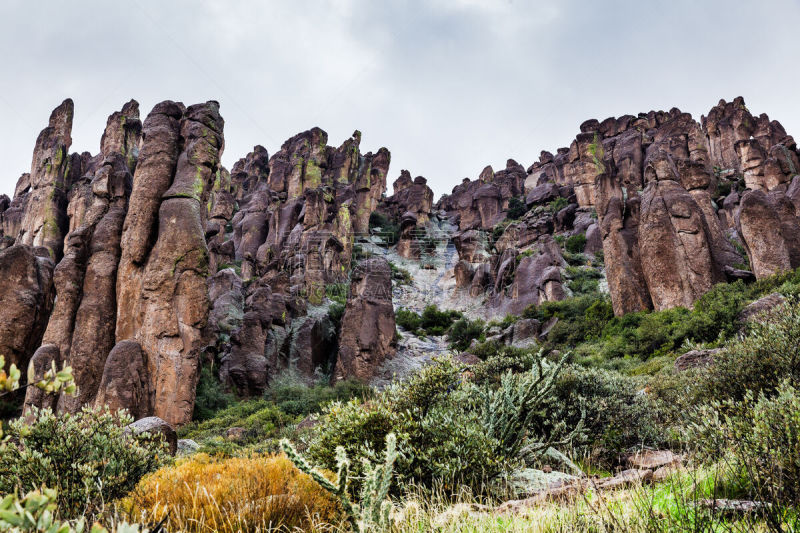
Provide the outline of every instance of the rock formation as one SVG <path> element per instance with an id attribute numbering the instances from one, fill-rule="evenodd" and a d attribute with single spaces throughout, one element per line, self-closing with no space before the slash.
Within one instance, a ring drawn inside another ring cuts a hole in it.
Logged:
<path id="1" fill-rule="evenodd" d="M 377 211 L 399 229 L 399 242 L 391 244 L 401 260 L 425 260 L 435 238 L 447 235 L 447 267 L 434 274 L 447 281 L 452 298 L 473 302 L 486 317 L 521 313 L 527 307 L 581 293 L 575 280 L 588 273 L 605 277 L 615 314 L 690 305 L 720 281 L 763 277 L 800 266 L 800 153 L 781 125 L 764 115 L 754 117 L 740 99 L 722 101 L 698 122 L 676 109 L 584 122 L 571 145 L 541 156 L 527 169 L 512 159 L 497 173 L 488 165 L 475 180 L 466 179 L 436 203 L 425 179 L 402 170 L 389 197 L 384 196 L 391 155 L 386 148 L 362 155 L 358 130 L 338 147 L 329 145 L 326 133 L 317 127 L 291 137 L 272 156 L 259 145 L 227 171 L 219 162 L 224 147 L 223 124 L 216 101 L 190 106 L 168 100 L 156 105 L 142 124 L 133 99 L 109 117 L 97 154 L 70 153 L 73 104 L 68 99 L 55 109 L 35 144 L 30 172 L 20 177 L 12 198 L 0 195 L 0 353 L 19 366 L 30 364 L 38 377 L 55 364 L 73 366 L 79 395 L 56 397 L 30 388 L 25 403 L 71 411 L 92 403 L 130 411 L 136 418 L 156 416 L 172 427 L 191 420 L 200 364 L 210 364 L 226 387 L 242 395 L 262 395 L 273 377 L 288 369 L 311 384 L 322 377 L 368 381 L 396 357 L 391 265 L 377 257 L 359 260 L 359 249 L 376 241 L 369 233 L 370 215 Z M 554 325 L 530 319 L 496 334 L 499 341 L 520 346 L 546 335 Z M 343 311 L 331 302 L 348 292 Z"/>
<path id="2" fill-rule="evenodd" d="M 353 378 L 366 382 L 373 376 L 375 371 L 386 359 L 391 357 L 394 351 L 395 319 L 391 293 L 391 270 L 387 261 L 382 258 L 373 258 L 361 261 L 353 272 L 350 293 L 342 320 L 342 325 L 338 356 L 333 377 L 338 380 Z"/>
<path id="3" fill-rule="evenodd" d="M 4 357 L 7 365 L 14 364 L 24 370 L 30 358 L 40 343 L 53 302 L 52 280 L 53 276 L 53 264 L 49 256 L 49 251 L 44 248 L 34 248 L 24 245 L 15 245 L 0 251 L 0 270 L 2 277 L 0 284 L 0 352 Z"/>
<path id="4" fill-rule="evenodd" d="M 426 226 L 432 213 L 433 199 L 433 192 L 427 185 L 427 180 L 420 175 L 412 180 L 410 173 L 404 169 L 393 184 L 393 195 L 380 201 L 379 209 L 390 220 L 399 222 L 400 230 L 399 238 L 396 243 L 388 243 L 395 245 L 399 255 L 406 258 L 420 258 L 424 246 L 423 239 L 427 235 Z"/>

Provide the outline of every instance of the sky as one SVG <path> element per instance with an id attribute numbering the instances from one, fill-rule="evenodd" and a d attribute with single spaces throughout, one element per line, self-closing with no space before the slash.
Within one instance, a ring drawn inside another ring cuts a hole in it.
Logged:
<path id="1" fill-rule="evenodd" d="M 780 120 L 791 135 L 800 136 L 799 1 L 656 1 L 386 0 L 170 0 L 84 1 L 2 0 L 0 16 L 0 192 L 11 195 L 20 173 L 29 171 L 34 143 L 54 107 L 69 96 L 75 101 L 72 151 L 97 152 L 107 117 L 132 97 L 141 103 L 142 120 L 157 102 L 170 99 L 190 104 L 217 99 L 226 124 L 223 163 L 228 168 L 260 143 L 273 155 L 288 137 L 317 125 L 329 133 L 329 144 L 338 145 L 358 129 L 363 132 L 362 153 L 386 146 L 392 154 L 388 185 L 406 168 L 413 176 L 424 175 L 437 196 L 448 192 L 466 176 L 474 180 L 488 163 L 499 171 L 510 157 L 528 167 L 542 151 L 569 145 L 584 120 L 677 107 L 698 119 L 720 100 L 743 96 L 751 112 Z"/>

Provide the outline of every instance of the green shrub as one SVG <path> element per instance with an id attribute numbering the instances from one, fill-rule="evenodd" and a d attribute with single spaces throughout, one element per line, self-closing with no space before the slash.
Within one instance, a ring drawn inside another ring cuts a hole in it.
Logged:
<path id="1" fill-rule="evenodd" d="M 421 314 L 402 308 L 398 309 L 395 314 L 396 323 L 408 331 L 416 333 L 418 335 L 430 335 L 441 336 L 447 333 L 454 321 L 460 319 L 463 315 L 456 311 L 441 311 L 434 305 L 427 305 Z"/>
<path id="2" fill-rule="evenodd" d="M 339 381 L 333 386 L 321 384 L 310 387 L 299 383 L 275 383 L 265 392 L 265 397 L 274 403 L 279 410 L 291 416 L 305 416 L 318 412 L 324 405 L 334 401 L 346 401 L 352 398 L 369 398 L 372 390 L 367 386 L 354 380 Z"/>
<path id="3" fill-rule="evenodd" d="M 377 211 L 373 211 L 370 215 L 369 220 L 369 226 L 370 230 L 380 230 L 378 234 L 383 240 L 388 247 L 395 244 L 399 241 L 400 229 L 399 223 L 389 220 L 387 216 Z"/>
<path id="4" fill-rule="evenodd" d="M 581 233 L 582 234 L 576 234 L 568 237 L 565 243 L 565 247 L 568 252 L 575 254 L 582 253 L 585 247 L 587 240 L 585 234 Z"/>
<path id="5" fill-rule="evenodd" d="M 97 533 L 109 533 L 106 528 L 96 523 L 89 526 L 84 517 L 70 521 L 62 521 L 58 519 L 57 492 L 51 489 L 45 489 L 30 492 L 20 499 L 17 494 L 9 494 L 0 501 L 0 531 L 35 533 L 82 533 L 86 532 Z M 137 524 L 129 524 L 125 522 L 118 522 L 112 527 L 112 531 L 119 533 L 137 533 L 148 530 Z"/>
<path id="6" fill-rule="evenodd" d="M 498 444 L 494 455 L 507 457 L 511 460 L 520 459 L 525 464 L 535 464 L 549 448 L 569 444 L 582 432 L 583 416 L 574 424 L 568 427 L 563 419 L 557 420 L 551 417 L 553 404 L 553 387 L 566 358 L 562 358 L 558 363 L 551 363 L 543 359 L 540 354 L 531 370 L 517 374 L 508 371 L 502 375 L 498 387 L 473 388 L 480 414 L 480 420 L 488 436 L 492 437 Z"/>
<path id="7" fill-rule="evenodd" d="M 756 394 L 762 391 L 770 395 L 784 379 L 789 380 L 789 384 L 796 388 L 800 387 L 800 309 L 800 300 L 794 298 L 770 311 L 759 320 L 750 324 L 747 335 L 742 339 L 728 345 L 723 352 L 715 358 L 715 364 L 709 368 L 704 379 L 700 384 L 700 395 L 705 398 L 721 400 L 723 399 L 742 400 L 749 390 Z"/>
<path id="8" fill-rule="evenodd" d="M 416 332 L 421 328 L 422 320 L 421 316 L 417 313 L 404 308 L 398 308 L 395 314 L 395 320 L 397 325 L 410 332 Z"/>
<path id="9" fill-rule="evenodd" d="M 557 434 L 568 436 L 570 431 L 542 433 L 543 428 L 556 428 L 555 423 L 547 426 L 541 421 L 550 414 L 542 408 L 551 394 L 547 382 L 557 374 L 557 368 L 544 365 L 549 370 L 543 374 L 515 377 L 508 375 L 497 389 L 497 381 L 469 382 L 462 371 L 462 366 L 445 357 L 424 368 L 405 382 L 395 384 L 368 402 L 333 403 L 326 408 L 310 442 L 308 453 L 315 462 L 329 468 L 336 466 L 334 450 L 341 445 L 349 457 L 372 457 L 381 450 L 382 442 L 389 433 L 397 434 L 400 453 L 396 467 L 399 482 L 416 484 L 429 488 L 438 486 L 449 492 L 462 483 L 478 493 L 488 489 L 488 482 L 497 479 L 521 461 L 520 453 L 539 450 L 537 443 L 552 442 L 551 437 Z M 486 409 L 486 401 L 495 406 L 495 418 Z M 358 465 L 354 464 L 354 476 L 359 477 Z"/>
<path id="10" fill-rule="evenodd" d="M 599 281 L 604 276 L 601 272 L 593 268 L 569 266 L 566 269 L 566 275 L 569 279 L 567 285 L 574 295 L 586 295 L 599 293 Z"/>
<path id="11" fill-rule="evenodd" d="M 234 403 L 215 413 L 212 418 L 201 421 L 193 422 L 182 427 L 178 432 L 181 437 L 202 441 L 223 435 L 228 428 L 235 427 L 243 427 L 246 431 L 243 443 L 250 443 L 262 441 L 267 438 L 277 436 L 278 430 L 296 421 L 294 416 L 284 413 L 273 403 L 265 399 L 245 400 Z"/>
<path id="12" fill-rule="evenodd" d="M 561 374 L 555 385 L 555 405 L 557 414 L 553 417 L 574 427 L 584 415 L 584 428 L 589 439 L 586 445 L 594 458 L 609 466 L 617 463 L 618 455 L 632 447 L 647 445 L 659 445 L 663 439 L 655 417 L 654 408 L 646 395 L 640 393 L 645 386 L 645 379 L 622 376 L 618 372 L 600 369 L 587 369 L 576 366 L 568 366 Z"/>
<path id="13" fill-rule="evenodd" d="M 522 217 L 526 213 L 528 209 L 524 197 L 513 197 L 509 200 L 509 204 L 507 214 L 507 219 L 516 220 Z"/>
<path id="14" fill-rule="evenodd" d="M 530 306 L 522 313 L 525 318 L 535 318 L 543 323 L 557 317 L 557 322 L 548 335 L 547 342 L 548 347 L 573 347 L 583 342 L 598 338 L 613 316 L 610 301 L 605 297 L 598 294 L 579 296 L 556 302 L 545 302 L 538 307 Z"/>
<path id="15" fill-rule="evenodd" d="M 58 508 L 64 518 L 93 517 L 102 510 L 106 503 L 122 497 L 132 490 L 143 476 L 159 467 L 168 454 L 164 443 L 147 434 L 135 435 L 125 428 L 134 420 L 126 414 L 87 407 L 75 414 L 55 414 L 51 411 L 33 408 L 27 421 L 21 418 L 10 423 L 8 432 L 11 442 L 0 445 L 0 493 L 22 493 L 46 487 L 57 491 Z"/>
<path id="16" fill-rule="evenodd" d="M 742 399 L 723 402 L 714 402 L 700 409 L 695 416 L 697 423 L 690 428 L 691 439 L 699 448 L 699 456 L 712 463 L 721 464 L 738 478 L 746 480 L 750 499 L 795 506 L 800 504 L 800 392 L 786 380 L 769 396 L 763 391 L 757 396 L 751 391 L 747 391 Z"/>
<path id="17" fill-rule="evenodd" d="M 569 203 L 566 198 L 558 197 L 550 202 L 547 206 L 547 210 L 554 214 L 558 212 L 569 205 Z"/>
<path id="18" fill-rule="evenodd" d="M 470 320 L 466 318 L 461 318 L 453 323 L 448 334 L 448 340 L 452 349 L 463 351 L 468 349 L 472 341 L 482 338 L 484 328 L 484 324 L 482 320 Z"/>
<path id="19" fill-rule="evenodd" d="M 193 414 L 193 420 L 197 421 L 201 421 L 209 419 L 213 417 L 215 413 L 237 401 L 235 395 L 224 390 L 221 383 L 214 373 L 211 367 L 207 365 L 203 365 L 201 369 L 198 383 L 196 389 L 196 396 Z"/>

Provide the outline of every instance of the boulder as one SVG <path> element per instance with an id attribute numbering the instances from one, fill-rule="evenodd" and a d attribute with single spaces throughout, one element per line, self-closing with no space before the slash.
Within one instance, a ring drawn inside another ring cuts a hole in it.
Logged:
<path id="1" fill-rule="evenodd" d="M 200 449 L 200 445 L 195 441 L 191 439 L 179 439 L 177 442 L 176 451 L 176 455 L 180 456 L 191 455 L 195 453 Z"/>
<path id="2" fill-rule="evenodd" d="M 645 449 L 630 455 L 626 458 L 627 464 L 632 468 L 642 470 L 654 470 L 661 467 L 673 465 L 681 462 L 681 457 L 668 450 L 653 450 Z"/>
<path id="3" fill-rule="evenodd" d="M 136 419 L 143 417 L 151 412 L 149 382 L 146 370 L 147 366 L 141 346 L 135 341 L 130 340 L 117 343 L 107 356 L 103 372 L 95 401 L 97 407 L 107 406 L 111 411 L 126 410 Z"/>
<path id="4" fill-rule="evenodd" d="M 177 435 L 172 426 L 159 417 L 151 416 L 137 420 L 128 426 L 129 430 L 135 435 L 148 434 L 155 438 L 162 438 L 167 445 L 170 454 L 175 455 L 177 448 Z"/>
<path id="5" fill-rule="evenodd" d="M 782 305 L 786 300 L 783 295 L 776 293 L 771 293 L 749 304 L 742 309 L 736 318 L 740 323 L 745 324 L 755 321 L 762 315 L 769 312 L 776 307 Z"/>
<path id="6" fill-rule="evenodd" d="M 693 368 L 698 368 L 710 366 L 714 363 L 714 356 L 722 350 L 718 348 L 716 349 L 711 349 L 691 350 L 683 354 L 677 358 L 674 364 L 675 371 L 684 371 Z"/>

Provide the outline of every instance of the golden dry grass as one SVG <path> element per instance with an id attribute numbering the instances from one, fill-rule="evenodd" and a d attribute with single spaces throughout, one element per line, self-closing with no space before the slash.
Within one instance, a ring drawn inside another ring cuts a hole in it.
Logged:
<path id="1" fill-rule="evenodd" d="M 173 466 L 163 468 L 143 479 L 132 494 L 123 504 L 133 519 L 146 523 L 155 523 L 168 515 L 167 531 L 204 532 L 255 532 L 305 530 L 320 530 L 319 524 L 341 524 L 341 513 L 338 503 L 308 476 L 298 471 L 285 456 L 272 455 L 237 458 L 217 459 L 204 454 L 198 454 Z"/>

